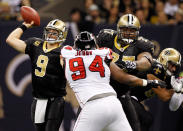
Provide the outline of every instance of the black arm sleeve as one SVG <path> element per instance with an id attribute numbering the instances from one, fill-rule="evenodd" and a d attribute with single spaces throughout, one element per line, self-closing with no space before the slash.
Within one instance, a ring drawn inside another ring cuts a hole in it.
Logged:
<path id="1" fill-rule="evenodd" d="M 153 61 L 153 63 L 150 71 L 149 74 L 153 74 L 154 75 L 158 78 L 162 80 L 164 80 L 165 75 L 165 71 L 162 64 L 156 61 Z"/>
<path id="2" fill-rule="evenodd" d="M 108 59 L 107 56 L 104 61 L 108 66 L 109 68 L 110 66 L 111 61 L 112 63 L 112 59 Z"/>

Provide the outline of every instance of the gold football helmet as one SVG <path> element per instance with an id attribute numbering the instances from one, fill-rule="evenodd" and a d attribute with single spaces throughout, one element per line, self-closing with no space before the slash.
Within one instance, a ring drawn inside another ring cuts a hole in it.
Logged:
<path id="1" fill-rule="evenodd" d="M 160 54 L 157 60 L 162 64 L 166 71 L 168 75 L 172 75 L 172 73 L 170 70 L 169 72 L 168 65 L 170 63 L 176 66 L 177 67 L 177 71 L 178 69 L 181 65 L 181 54 L 176 49 L 172 48 L 167 48 L 163 50 Z"/>
<path id="2" fill-rule="evenodd" d="M 64 42 L 66 39 L 68 31 L 67 32 L 66 24 L 62 21 L 58 19 L 56 19 L 51 21 L 47 24 L 47 25 L 44 30 L 44 40 L 48 42 L 49 44 L 60 43 Z M 55 30 L 59 33 L 53 33 L 49 30 Z M 55 38 L 57 39 L 55 39 L 49 36 L 52 35 L 57 37 Z M 47 34 L 51 34 L 49 35 Z"/>
<path id="3" fill-rule="evenodd" d="M 140 27 L 140 23 L 137 17 L 131 14 L 125 14 L 127 15 L 123 15 L 122 18 L 121 16 L 117 24 L 118 38 L 118 40 L 120 43 L 123 42 L 126 44 L 130 44 L 134 42 L 138 38 L 139 34 Z"/>

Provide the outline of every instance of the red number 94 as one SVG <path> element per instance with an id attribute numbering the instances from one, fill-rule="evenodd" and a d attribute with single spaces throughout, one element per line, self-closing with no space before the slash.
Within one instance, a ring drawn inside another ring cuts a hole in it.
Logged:
<path id="1" fill-rule="evenodd" d="M 74 81 L 79 79 L 83 79 L 86 78 L 86 72 L 84 64 L 83 59 L 82 57 L 79 57 L 71 59 L 69 61 L 70 72 L 71 71 L 73 72 L 72 77 L 72 78 Z M 89 67 L 89 70 L 92 72 L 99 72 L 99 73 L 101 77 L 105 77 L 105 70 L 103 64 L 102 58 L 100 56 L 96 56 L 94 60 L 92 62 Z"/>

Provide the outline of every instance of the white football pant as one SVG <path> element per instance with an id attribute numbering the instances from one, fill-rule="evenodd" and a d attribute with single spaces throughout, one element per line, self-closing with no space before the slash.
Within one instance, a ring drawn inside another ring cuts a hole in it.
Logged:
<path id="1" fill-rule="evenodd" d="M 116 97 L 117 96 L 110 96 L 106 97 L 90 101 L 85 104 L 80 113 L 74 127 L 73 131 L 132 131 L 132 130 L 124 112 L 122 106 L 120 102 Z"/>

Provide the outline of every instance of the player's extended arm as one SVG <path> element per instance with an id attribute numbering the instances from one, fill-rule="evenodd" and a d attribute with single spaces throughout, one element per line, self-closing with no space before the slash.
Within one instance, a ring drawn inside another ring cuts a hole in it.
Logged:
<path id="1" fill-rule="evenodd" d="M 173 89 L 170 89 L 162 88 L 158 86 L 157 88 L 152 88 L 153 92 L 155 92 L 155 93 L 158 97 L 159 99 L 165 102 L 171 99 L 172 96 L 174 92 Z"/>
<path id="2" fill-rule="evenodd" d="M 164 82 L 156 80 L 149 80 L 141 79 L 135 76 L 131 75 L 130 75 L 126 73 L 115 64 L 116 63 L 110 62 L 110 65 L 111 75 L 113 79 L 121 83 L 134 87 L 138 86 L 142 86 L 155 87 L 159 85 L 163 86 L 167 86 L 166 85 Z"/>
<path id="3" fill-rule="evenodd" d="M 128 71 L 129 72 L 133 70 L 144 71 L 148 70 L 151 66 L 152 58 L 151 54 L 147 52 L 142 52 L 144 53 L 140 53 L 137 57 L 137 60 L 135 61 L 121 61 L 120 66 L 126 68 Z"/>
<path id="4" fill-rule="evenodd" d="M 22 53 L 25 53 L 26 43 L 22 40 L 19 38 L 21 37 L 23 33 L 23 29 L 19 27 L 17 28 L 10 33 L 6 40 L 6 44 L 7 43 L 12 47 L 18 51 Z M 34 23 L 35 22 L 31 22 L 30 24 L 23 22 L 25 23 L 21 24 L 26 26 L 23 28 L 27 29 L 25 28 L 30 28 Z"/>
<path id="5" fill-rule="evenodd" d="M 159 86 L 156 88 L 152 88 L 153 92 L 157 95 L 159 99 L 166 102 L 166 101 L 170 100 L 174 92 L 173 89 L 170 89 L 162 88 Z M 154 75 L 152 74 L 147 74 L 147 78 L 150 80 L 161 80 Z"/>
<path id="6" fill-rule="evenodd" d="M 148 52 L 142 52 L 144 53 L 140 53 L 137 57 L 137 61 L 135 61 L 137 66 L 136 67 L 137 70 L 140 71 L 144 71 L 148 70 L 151 66 L 152 58 L 151 54 Z"/>

